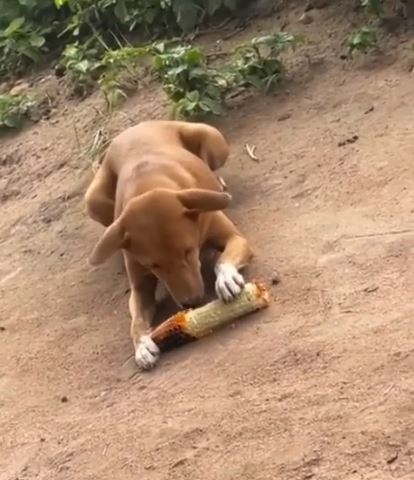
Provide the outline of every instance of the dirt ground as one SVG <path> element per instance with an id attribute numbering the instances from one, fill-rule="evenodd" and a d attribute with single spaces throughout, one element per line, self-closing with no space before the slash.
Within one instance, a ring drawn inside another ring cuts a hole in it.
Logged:
<path id="1" fill-rule="evenodd" d="M 272 287 L 272 307 L 200 342 L 165 355 L 153 372 L 131 376 L 126 373 L 132 353 L 127 306 L 127 284 L 119 258 L 96 270 L 87 265 L 87 256 L 102 230 L 84 215 L 82 196 L 91 177 L 90 163 L 80 153 L 95 134 L 102 120 L 98 94 L 80 103 L 67 99 L 56 85 L 56 109 L 51 117 L 1 141 L 0 158 L 0 480 L 185 479 L 222 480 L 240 479 L 259 480 L 361 480 L 414 479 L 414 266 L 414 86 L 412 38 L 403 33 L 391 36 L 383 52 L 349 61 L 339 60 L 343 33 L 350 25 L 330 8 L 312 11 L 313 24 L 299 24 L 300 11 L 294 8 L 281 18 L 262 19 L 230 42 L 275 28 L 288 17 L 291 31 L 304 31 L 313 41 L 291 60 L 291 77 L 272 98 L 252 97 L 232 110 L 217 124 L 232 140 L 232 156 L 223 173 L 235 200 L 229 214 L 255 246 L 257 257 L 246 276 L 262 278 L 270 284 L 277 271 L 282 282 Z M 139 91 L 109 122 L 112 134 L 141 119 L 165 117 L 165 99 L 154 85 Z M 244 152 L 245 143 L 255 144 L 261 161 L 253 162 Z M 318 42 L 330 32 L 331 46 Z"/>

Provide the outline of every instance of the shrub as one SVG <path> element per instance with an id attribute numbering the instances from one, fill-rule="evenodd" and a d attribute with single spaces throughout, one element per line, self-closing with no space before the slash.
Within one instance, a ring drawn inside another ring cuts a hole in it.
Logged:
<path id="1" fill-rule="evenodd" d="M 35 106 L 35 101 L 28 96 L 16 96 L 8 94 L 2 94 L 0 97 L 0 129 L 16 129 L 21 127 L 25 119 L 30 116 L 31 109 Z"/>

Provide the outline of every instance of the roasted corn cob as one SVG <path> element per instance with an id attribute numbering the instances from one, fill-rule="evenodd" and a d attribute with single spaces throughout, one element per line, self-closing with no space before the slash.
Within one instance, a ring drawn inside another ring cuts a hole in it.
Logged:
<path id="1" fill-rule="evenodd" d="M 245 285 L 243 292 L 235 301 L 228 303 L 224 303 L 219 300 L 215 300 L 202 307 L 191 310 L 178 312 L 160 325 L 150 334 L 151 338 L 161 351 L 165 351 L 178 346 L 198 339 L 211 333 L 216 329 L 237 318 L 261 309 L 268 307 L 270 300 L 270 295 L 264 285 L 256 282 L 252 282 Z"/>

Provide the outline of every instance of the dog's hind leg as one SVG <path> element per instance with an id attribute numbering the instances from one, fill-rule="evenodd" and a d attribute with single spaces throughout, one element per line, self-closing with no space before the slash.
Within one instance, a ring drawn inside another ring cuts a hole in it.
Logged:
<path id="1" fill-rule="evenodd" d="M 212 171 L 216 171 L 224 165 L 229 155 L 229 144 L 221 133 L 214 127 L 201 123 L 184 123 L 181 129 L 181 139 L 185 147 L 204 161 L 209 166 Z M 223 191 L 227 191 L 227 186 L 222 176 L 216 175 Z"/>
<path id="2" fill-rule="evenodd" d="M 230 151 L 228 143 L 222 134 L 218 130 L 211 126 L 203 125 L 203 127 L 200 136 L 200 145 L 199 156 L 203 161 L 207 163 L 212 171 L 216 171 L 224 165 L 227 160 Z"/>
<path id="3" fill-rule="evenodd" d="M 104 162 L 100 167 L 89 187 L 85 195 L 86 210 L 89 216 L 96 221 L 107 227 L 113 222 L 114 217 L 114 213 L 116 182 L 116 177 L 114 174 Z"/>

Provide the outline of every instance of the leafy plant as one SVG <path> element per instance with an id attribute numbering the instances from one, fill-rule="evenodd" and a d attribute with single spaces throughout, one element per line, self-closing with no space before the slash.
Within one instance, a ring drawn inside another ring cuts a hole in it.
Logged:
<path id="1" fill-rule="evenodd" d="M 361 5 L 379 17 L 383 12 L 383 1 L 385 0 L 361 0 Z"/>
<path id="2" fill-rule="evenodd" d="M 294 48 L 303 41 L 302 37 L 296 36 L 289 33 L 282 32 L 255 38 L 237 48 L 235 52 L 235 59 L 233 63 L 233 69 L 235 70 L 236 82 L 239 86 L 247 88 L 253 87 L 267 92 L 276 86 L 280 81 L 282 77 L 284 69 L 280 58 L 280 54 L 290 48 Z"/>
<path id="3" fill-rule="evenodd" d="M 149 49 L 145 47 L 125 47 L 117 50 L 110 50 L 106 52 L 100 63 L 103 72 L 98 82 L 101 89 L 104 93 L 108 109 L 111 111 L 120 101 L 126 97 L 126 90 L 133 89 L 138 85 L 139 71 L 143 64 L 143 60 L 149 57 Z"/>
<path id="4" fill-rule="evenodd" d="M 177 46 L 170 48 L 164 43 L 160 43 L 153 46 L 154 60 L 153 68 L 161 80 L 164 90 L 174 105 L 172 111 L 173 117 L 196 117 L 206 113 L 211 112 L 218 115 L 222 113 L 226 91 L 231 87 L 231 79 L 226 75 L 207 65 L 205 57 L 200 48 L 189 46 Z"/>
<path id="5" fill-rule="evenodd" d="M 98 48 L 92 45 L 75 42 L 75 43 L 67 45 L 62 55 L 60 64 L 69 75 L 70 80 L 73 82 L 75 91 L 80 95 L 84 95 L 90 91 L 96 83 L 99 77 L 102 65 L 99 59 L 101 53 Z"/>
<path id="6" fill-rule="evenodd" d="M 229 62 L 218 69 L 209 66 L 204 55 L 200 49 L 192 46 L 169 46 L 165 43 L 157 43 L 151 48 L 154 55 L 154 69 L 162 82 L 163 88 L 173 104 L 173 117 L 197 117 L 210 113 L 219 115 L 223 113 L 229 92 L 235 89 L 247 89 L 251 87 L 265 91 L 269 91 L 281 80 L 284 70 L 283 65 L 279 57 L 281 53 L 289 48 L 295 48 L 303 39 L 287 33 L 276 33 L 271 35 L 255 38 L 237 48 Z"/>
<path id="7" fill-rule="evenodd" d="M 41 52 L 46 51 L 45 42 L 45 35 L 49 30 L 49 28 L 36 28 L 22 17 L 17 17 L 9 23 L 9 25 L 4 30 L 0 30 L 0 75 L 15 74 L 21 73 L 28 64 L 39 62 Z"/>
<path id="8" fill-rule="evenodd" d="M 367 27 L 363 27 L 362 29 L 351 34 L 348 40 L 348 51 L 350 55 L 356 50 L 366 53 L 369 50 L 377 47 L 378 40 L 376 30 Z"/>
<path id="9" fill-rule="evenodd" d="M 240 0 L 0 0 L 0 59 L 1 63 L 0 75 L 21 73 L 28 64 L 38 62 L 41 52 L 56 50 L 75 40 L 80 42 L 99 41 L 109 50 L 126 44 L 125 37 L 129 32 L 138 31 L 147 37 L 191 32 L 199 25 L 220 12 L 230 14 L 236 10 Z"/>
<path id="10" fill-rule="evenodd" d="M 16 96 L 8 94 L 2 94 L 0 97 L 0 129 L 10 129 L 14 128 L 16 129 L 21 127 L 24 121 L 29 115 L 31 110 L 35 105 L 35 101 L 28 96 Z"/>
<path id="11" fill-rule="evenodd" d="M 105 27 L 109 27 L 113 31 L 132 31 L 142 27 L 148 34 L 159 33 L 168 33 L 180 31 L 188 33 L 198 25 L 221 10 L 232 12 L 236 10 L 239 0 L 99 0 L 95 1 L 89 0 L 54 0 L 57 8 L 67 7 L 72 14 L 64 33 L 70 32 L 75 36 L 79 36 L 87 30 L 94 35 L 100 32 L 105 34 Z"/>
<path id="12" fill-rule="evenodd" d="M 11 21 L 17 18 L 22 17 L 34 24 L 40 26 L 51 26 L 51 24 L 58 16 L 53 0 L 0 0 L 0 29 L 3 29 L 7 27 Z"/>

